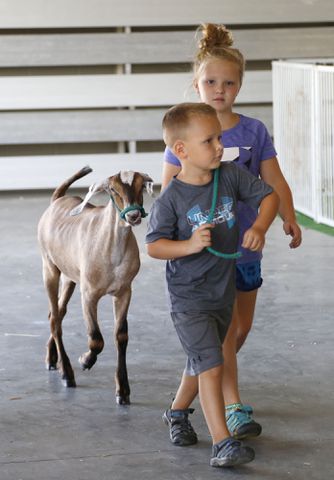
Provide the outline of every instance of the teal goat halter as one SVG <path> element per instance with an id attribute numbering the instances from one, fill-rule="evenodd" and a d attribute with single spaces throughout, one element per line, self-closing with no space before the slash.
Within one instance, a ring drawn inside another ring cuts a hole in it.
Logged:
<path id="1" fill-rule="evenodd" d="M 137 204 L 134 204 L 130 205 L 122 210 L 119 208 L 115 200 L 111 194 L 110 197 L 115 207 L 119 213 L 121 219 L 125 221 L 125 217 L 128 212 L 137 210 L 140 211 L 141 217 L 144 218 L 148 215 L 145 211 L 144 207 Z"/>
<path id="2" fill-rule="evenodd" d="M 218 191 L 219 175 L 219 169 L 221 168 L 217 168 L 214 172 L 214 179 L 213 194 L 212 203 L 207 221 L 207 223 L 212 223 L 217 202 Z M 228 253 L 223 253 L 216 250 L 210 247 L 206 247 L 207 251 L 208 251 L 212 254 L 225 259 L 234 259 L 238 258 L 242 256 L 242 252 Z"/>

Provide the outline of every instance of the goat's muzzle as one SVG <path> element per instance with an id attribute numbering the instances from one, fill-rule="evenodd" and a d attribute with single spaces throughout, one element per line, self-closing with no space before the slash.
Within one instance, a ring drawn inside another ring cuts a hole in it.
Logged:
<path id="1" fill-rule="evenodd" d="M 135 226 L 140 224 L 142 218 L 147 216 L 147 214 L 144 209 L 142 205 L 133 204 L 120 211 L 120 217 L 127 223 L 131 226 Z"/>
<path id="2" fill-rule="evenodd" d="M 124 214 L 124 216 L 122 216 L 123 220 L 131 226 L 136 226 L 140 224 L 142 219 L 142 214 L 140 210 L 131 210 Z"/>

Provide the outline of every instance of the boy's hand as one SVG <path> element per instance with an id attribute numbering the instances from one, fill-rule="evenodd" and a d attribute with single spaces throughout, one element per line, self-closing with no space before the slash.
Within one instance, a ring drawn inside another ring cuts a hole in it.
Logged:
<path id="1" fill-rule="evenodd" d="M 264 232 L 260 229 L 256 227 L 253 226 L 245 232 L 243 239 L 242 246 L 244 248 L 246 248 L 252 251 L 260 251 L 263 249 L 265 242 L 265 236 Z"/>
<path id="2" fill-rule="evenodd" d="M 189 240 L 188 239 L 189 245 L 189 253 L 198 253 L 202 251 L 205 247 L 211 246 L 211 229 L 214 228 L 214 224 L 210 224 L 206 223 L 197 228 L 193 233 Z"/>
<path id="3" fill-rule="evenodd" d="M 302 241 L 302 235 L 301 230 L 299 226 L 296 222 L 292 222 L 284 221 L 283 225 L 283 229 L 286 235 L 291 235 L 292 239 L 289 245 L 291 249 L 292 248 L 296 248 L 300 246 Z"/>

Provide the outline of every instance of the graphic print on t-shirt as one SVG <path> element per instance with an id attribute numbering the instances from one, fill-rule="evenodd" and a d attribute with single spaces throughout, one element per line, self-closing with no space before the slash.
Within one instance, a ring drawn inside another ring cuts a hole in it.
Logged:
<path id="1" fill-rule="evenodd" d="M 247 168 L 249 171 L 250 167 L 252 158 L 252 147 L 248 147 L 244 146 L 246 147 L 226 147 L 224 150 L 222 161 L 236 161 L 239 167 Z"/>
<path id="2" fill-rule="evenodd" d="M 224 147 L 223 158 L 222 156 L 222 161 L 230 162 L 236 160 L 240 157 L 244 157 L 245 153 L 247 157 L 251 158 L 251 153 L 247 155 L 246 152 L 240 154 L 240 150 L 246 151 L 250 151 L 251 152 L 252 147 L 246 147 L 248 146 L 240 147 L 236 147 L 238 146 L 234 147 Z"/>
<path id="3" fill-rule="evenodd" d="M 216 224 L 227 223 L 228 228 L 232 228 L 235 223 L 235 215 L 233 209 L 233 201 L 231 197 L 223 196 L 218 200 L 217 205 L 215 209 L 213 218 L 212 223 Z M 193 207 L 187 212 L 187 219 L 188 223 L 192 226 L 192 232 L 196 230 L 199 226 L 203 224 L 208 223 L 209 214 L 210 210 L 209 209 L 202 213 L 200 206 L 198 204 Z"/>

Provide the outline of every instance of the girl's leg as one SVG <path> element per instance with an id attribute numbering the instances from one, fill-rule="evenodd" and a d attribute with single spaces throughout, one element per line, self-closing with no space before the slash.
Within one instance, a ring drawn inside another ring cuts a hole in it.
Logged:
<path id="1" fill-rule="evenodd" d="M 223 369 L 222 365 L 205 371 L 198 376 L 199 382 L 199 393 L 201 406 L 205 417 L 208 428 L 212 438 L 213 445 L 230 436 L 229 432 L 226 425 L 224 399 L 221 386 L 222 385 Z"/>
<path id="2" fill-rule="evenodd" d="M 244 343 L 252 326 L 254 315 L 255 308 L 258 289 L 257 289 L 247 292 L 237 290 L 236 299 L 236 306 L 237 304 L 236 312 L 238 325 L 237 326 L 236 345 L 236 349 L 237 353 L 240 350 Z"/>
<path id="3" fill-rule="evenodd" d="M 226 416 L 227 425 L 230 432 L 235 438 L 241 438 L 254 437 L 260 435 L 262 429 L 260 424 L 254 421 L 248 413 L 243 407 L 240 397 L 238 385 L 237 352 L 237 334 L 240 316 L 239 311 L 239 305 L 236 299 L 233 310 L 232 320 L 223 344 L 224 366 L 224 373 L 222 385 L 224 398 L 225 398 Z"/>

